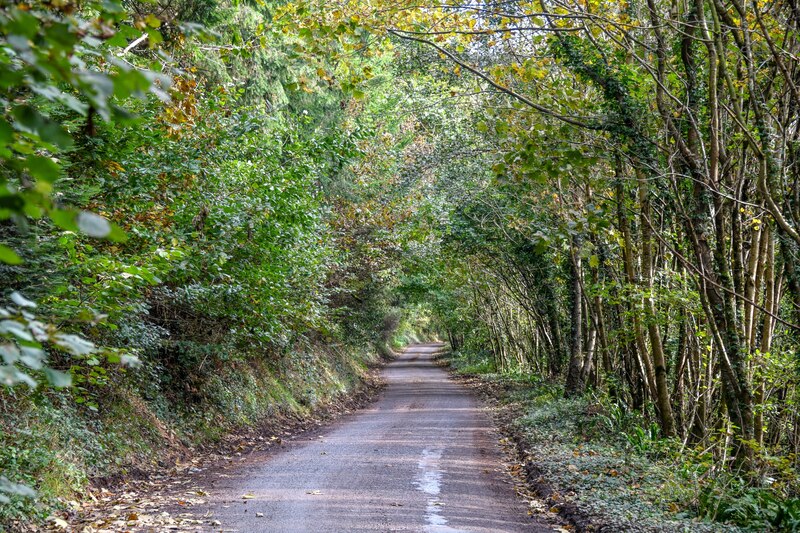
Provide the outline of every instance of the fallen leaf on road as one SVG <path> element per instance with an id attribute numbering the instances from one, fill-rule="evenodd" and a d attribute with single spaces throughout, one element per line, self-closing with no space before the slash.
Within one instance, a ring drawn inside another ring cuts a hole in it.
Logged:
<path id="1" fill-rule="evenodd" d="M 256 517 L 264 517 L 264 514 L 262 513 L 257 512 L 256 515 Z"/>
<path id="2" fill-rule="evenodd" d="M 247 493 L 242 496 L 242 499 L 254 499 L 255 497 L 255 495 L 251 493 Z"/>
<path id="3" fill-rule="evenodd" d="M 53 524 L 59 528 L 64 529 L 69 529 L 69 524 L 64 520 L 58 517 L 52 516 L 48 518 L 48 521 L 52 522 Z"/>
<path id="4" fill-rule="evenodd" d="M 305 492 L 307 493 L 305 494 L 316 495 L 320 495 L 323 493 L 319 490 L 310 490 Z"/>

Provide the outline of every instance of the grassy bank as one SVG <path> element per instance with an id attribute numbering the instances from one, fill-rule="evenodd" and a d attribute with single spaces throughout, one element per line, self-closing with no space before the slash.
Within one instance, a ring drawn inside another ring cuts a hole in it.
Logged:
<path id="1" fill-rule="evenodd" d="M 253 354 L 235 354 L 223 366 L 203 374 L 202 381 L 196 376 L 184 376 L 184 382 L 196 385 L 175 390 L 168 372 L 155 375 L 153 368 L 140 368 L 117 384 L 109 384 L 92 404 L 76 403 L 74 393 L 52 391 L 24 394 L 18 390 L 13 398 L 7 390 L 0 399 L 0 470 L 12 481 L 25 484 L 37 490 L 36 498 L 16 498 L 0 508 L 0 529 L 17 530 L 43 522 L 56 509 L 73 506 L 87 495 L 87 487 L 108 485 L 126 477 L 167 470 L 202 450 L 228 445 L 232 434 L 239 436 L 276 426 L 287 420 L 297 422 L 333 406 L 358 389 L 369 379 L 369 367 L 379 363 L 374 349 L 305 343 L 270 358 Z"/>
<path id="2" fill-rule="evenodd" d="M 711 456 L 702 450 L 684 447 L 679 441 L 659 439 L 657 428 L 637 414 L 624 409 L 607 397 L 591 394 L 569 399 L 563 398 L 563 388 L 528 374 L 497 373 L 489 360 L 450 353 L 445 359 L 456 372 L 478 388 L 498 410 L 499 421 L 507 436 L 516 444 L 530 484 L 549 506 L 576 524 L 578 531 L 697 531 L 794 531 L 800 526 L 796 500 L 781 498 L 773 488 L 748 487 L 736 474 L 717 469 Z"/>

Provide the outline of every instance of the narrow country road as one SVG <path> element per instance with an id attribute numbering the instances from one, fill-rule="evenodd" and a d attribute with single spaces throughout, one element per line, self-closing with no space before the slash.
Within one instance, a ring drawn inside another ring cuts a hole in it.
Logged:
<path id="1" fill-rule="evenodd" d="M 450 380 L 446 372 L 433 364 L 432 358 L 439 345 L 413 346 L 384 370 L 387 387 L 379 400 L 368 408 L 342 420 L 319 435 L 289 447 L 254 468 L 242 469 L 218 481 L 210 492 L 207 505 L 194 509 L 218 520 L 223 531 L 304 532 L 395 531 L 434 532 L 489 532 L 552 531 L 552 527 L 528 517 L 526 505 L 516 496 L 501 465 L 501 455 L 489 419 L 472 396 L 462 386 Z"/>

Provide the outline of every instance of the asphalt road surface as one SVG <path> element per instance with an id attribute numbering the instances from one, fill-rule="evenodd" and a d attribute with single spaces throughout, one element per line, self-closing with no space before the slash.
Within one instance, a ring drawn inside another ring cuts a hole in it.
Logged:
<path id="1" fill-rule="evenodd" d="M 514 494 L 490 421 L 476 400 L 460 385 L 450 380 L 446 372 L 433 364 L 432 357 L 439 345 L 419 345 L 411 347 L 383 371 L 387 387 L 375 404 L 336 423 L 319 434 L 292 445 L 263 461 L 218 480 L 209 495 L 207 507 L 193 510 L 211 513 L 225 531 L 292 532 L 409 531 L 430 533 L 552 531 L 552 527 L 528 517 L 527 506 Z"/>

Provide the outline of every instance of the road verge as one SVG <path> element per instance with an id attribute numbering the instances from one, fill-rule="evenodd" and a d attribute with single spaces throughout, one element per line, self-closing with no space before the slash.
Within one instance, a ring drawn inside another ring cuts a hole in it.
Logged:
<path id="1" fill-rule="evenodd" d="M 252 456 L 278 450 L 294 439 L 323 427 L 345 414 L 361 408 L 373 401 L 384 387 L 378 375 L 385 361 L 375 355 L 356 358 L 350 353 L 318 350 L 304 360 L 298 357 L 284 363 L 282 369 L 268 368 L 255 361 L 247 369 L 248 388 L 239 389 L 241 378 L 219 378 L 223 381 L 234 379 L 225 389 L 238 395 L 224 403 L 203 406 L 205 420 L 187 419 L 169 422 L 156 417 L 140 397 L 135 396 L 123 399 L 128 404 L 137 404 L 141 413 L 107 426 L 113 431 L 127 424 L 137 428 L 142 418 L 158 425 L 160 431 L 144 438 L 151 440 L 143 457 L 127 456 L 125 467 L 98 469 L 81 488 L 70 496 L 60 496 L 38 504 L 50 511 L 44 520 L 17 520 L 9 525 L 13 531 L 76 531 L 194 530 L 211 525 L 181 518 L 181 510 L 203 500 L 204 474 L 245 460 Z M 235 408 L 226 413 L 224 407 L 245 402 L 248 395 L 261 398 L 248 410 L 246 418 Z M 320 365 L 311 372 L 307 365 L 315 361 Z"/>
<path id="2" fill-rule="evenodd" d="M 469 368 L 464 369 L 449 353 L 443 352 L 439 363 L 449 368 L 453 376 L 483 399 L 516 462 L 530 494 L 541 502 L 539 507 L 532 505 L 532 512 L 556 513 L 569 524 L 567 528 L 580 532 L 723 532 L 738 531 L 734 526 L 698 520 L 669 504 L 670 491 L 681 490 L 675 486 L 665 463 L 654 461 L 606 438 L 602 408 L 588 397 L 565 400 L 559 387 L 526 376 L 471 372 Z"/>

